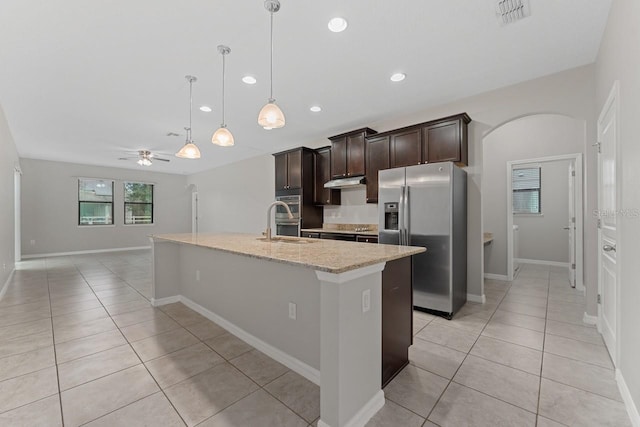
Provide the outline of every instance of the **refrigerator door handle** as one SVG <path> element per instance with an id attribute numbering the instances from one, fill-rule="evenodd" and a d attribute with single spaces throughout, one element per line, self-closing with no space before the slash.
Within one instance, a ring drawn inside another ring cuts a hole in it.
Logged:
<path id="1" fill-rule="evenodd" d="M 398 205 L 398 223 L 399 245 L 405 245 L 404 238 L 404 210 L 405 190 L 405 186 L 400 186 L 400 199 Z"/>
<path id="2" fill-rule="evenodd" d="M 404 206 L 403 209 L 404 217 L 403 224 L 405 235 L 404 241 L 406 246 L 410 245 L 410 221 L 409 210 L 410 190 L 410 186 L 405 186 Z"/>

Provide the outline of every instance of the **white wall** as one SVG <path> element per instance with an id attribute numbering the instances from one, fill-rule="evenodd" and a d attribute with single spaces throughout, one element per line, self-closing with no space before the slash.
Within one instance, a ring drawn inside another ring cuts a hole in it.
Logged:
<path id="1" fill-rule="evenodd" d="M 601 110 L 615 80 L 620 80 L 620 140 L 621 168 L 619 181 L 622 193 L 618 209 L 640 209 L 640 144 L 638 140 L 638 118 L 640 114 L 640 56 L 637 51 L 640 40 L 640 3 L 636 0 L 614 0 L 595 67 L 597 102 L 597 113 Z M 640 218 L 620 216 L 618 224 L 618 261 L 620 265 L 620 274 L 619 278 L 621 307 L 620 338 L 620 360 L 619 367 L 637 407 L 640 407 L 640 344 L 638 332 L 640 321 L 640 265 L 638 261 L 640 253 L 638 241 L 640 234 Z"/>
<path id="2" fill-rule="evenodd" d="M 22 234 L 22 255 L 33 255 L 91 250 L 149 246 L 148 235 L 154 234 L 190 231 L 190 194 L 185 176 L 126 169 L 91 166 L 76 164 L 29 159 L 21 159 L 23 173 L 22 180 L 21 226 Z M 78 177 L 114 179 L 114 220 L 115 226 L 83 227 L 78 226 Z M 124 225 L 123 180 L 154 183 L 154 225 Z"/>
<path id="3" fill-rule="evenodd" d="M 259 234 L 266 229 L 266 210 L 270 203 L 275 200 L 275 170 L 274 159 L 272 155 L 263 155 L 189 176 L 188 183 L 194 185 L 198 192 L 199 204 L 199 232 L 235 232 Z"/>
<path id="4" fill-rule="evenodd" d="M 519 225 L 519 257 L 523 259 L 569 263 L 569 247 L 568 232 L 564 229 L 569 223 L 569 190 L 568 177 L 570 160 L 545 162 L 528 166 L 541 168 L 541 205 L 542 215 L 514 215 L 514 225 Z M 525 167 L 525 165 L 518 165 L 518 167 Z"/>
<path id="5" fill-rule="evenodd" d="M 585 121 L 558 115 L 542 114 L 520 118 L 498 128 L 485 137 L 484 142 L 483 206 L 484 230 L 493 233 L 494 241 L 485 253 L 487 273 L 507 275 L 507 207 L 506 200 L 507 176 L 506 167 L 507 161 L 522 160 L 565 154 L 585 153 Z M 520 230 L 520 258 L 529 258 L 523 253 L 526 239 L 526 230 Z"/>
<path id="6" fill-rule="evenodd" d="M 5 117 L 2 108 L 0 108 L 0 289 L 2 288 L 14 268 L 15 262 L 14 237 L 15 232 L 14 227 L 14 168 L 20 166 L 17 151 Z"/>
<path id="7" fill-rule="evenodd" d="M 366 203 L 366 186 L 358 186 L 358 187 L 343 189 L 341 190 L 341 205 L 324 207 L 324 223 L 359 224 L 378 224 L 378 204 Z"/>

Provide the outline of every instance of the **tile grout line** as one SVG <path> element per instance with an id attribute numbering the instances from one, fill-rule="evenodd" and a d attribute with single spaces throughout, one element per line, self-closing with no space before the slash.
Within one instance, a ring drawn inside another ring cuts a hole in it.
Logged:
<path id="1" fill-rule="evenodd" d="M 64 413 L 62 403 L 62 393 L 60 385 L 59 364 L 58 366 L 55 338 L 55 332 L 53 322 L 53 315 L 51 307 L 51 292 L 49 282 L 49 271 L 48 262 L 45 257 L 45 267 L 46 271 L 47 289 L 49 296 L 49 305 L 51 312 L 51 322 L 52 342 L 54 354 L 54 360 L 56 371 L 56 376 L 58 391 L 58 401 L 59 407 L 62 426 L 64 426 Z"/>
<path id="2" fill-rule="evenodd" d="M 429 420 L 429 418 L 450 386 L 458 372 L 468 357 L 471 351 L 476 344 L 478 340 L 487 326 L 502 303 L 503 298 L 499 302 L 484 326 L 478 335 L 473 344 L 469 349 L 464 358 L 456 370 L 453 374 L 446 387 L 445 387 L 426 417 L 425 416 L 425 420 Z M 512 285 L 510 284 L 505 295 L 508 293 Z"/>
<path id="3" fill-rule="evenodd" d="M 173 403 L 168 397 L 165 392 L 160 386 L 155 378 L 151 373 L 148 368 L 142 360 L 138 353 L 126 337 L 122 332 L 119 325 L 113 320 L 113 318 L 104 305 L 91 286 L 89 285 L 90 288 L 113 323 L 118 331 L 125 340 L 140 362 L 148 374 L 154 382 L 158 388 L 163 394 L 181 420 L 185 425 L 189 425 L 175 407 Z M 156 393 L 153 393 L 121 407 L 117 408 L 110 412 L 99 417 L 94 419 L 95 420 L 103 417 L 111 413 L 124 408 Z M 104 267 L 113 272 L 109 268 L 99 261 Z M 85 277 L 79 269 L 78 270 L 84 279 Z M 185 330 L 187 329 L 183 327 Z"/>

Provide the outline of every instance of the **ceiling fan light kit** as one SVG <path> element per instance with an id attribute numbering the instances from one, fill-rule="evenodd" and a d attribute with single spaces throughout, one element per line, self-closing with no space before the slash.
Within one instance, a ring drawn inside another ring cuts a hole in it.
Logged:
<path id="1" fill-rule="evenodd" d="M 223 147 L 234 146 L 234 138 L 231 132 L 227 128 L 225 120 L 225 74 L 226 56 L 232 51 L 228 46 L 220 45 L 217 48 L 219 53 L 222 55 L 223 62 L 222 73 L 222 122 L 219 129 L 212 135 L 212 143 Z"/>
<path id="2" fill-rule="evenodd" d="M 285 117 L 283 112 L 277 105 L 273 96 L 273 15 L 280 10 L 280 2 L 277 0 L 266 0 L 264 4 L 265 8 L 270 14 L 270 96 L 267 103 L 260 111 L 258 117 L 258 124 L 267 130 L 285 127 Z"/>
<path id="3" fill-rule="evenodd" d="M 199 159 L 201 156 L 200 151 L 193 141 L 191 137 L 192 133 L 192 106 L 193 102 L 192 95 L 192 85 L 198 79 L 194 76 L 188 75 L 184 77 L 189 81 L 190 92 L 190 96 L 189 127 L 184 129 L 188 132 L 186 132 L 186 139 L 185 144 L 175 155 L 176 157 L 190 159 Z"/>

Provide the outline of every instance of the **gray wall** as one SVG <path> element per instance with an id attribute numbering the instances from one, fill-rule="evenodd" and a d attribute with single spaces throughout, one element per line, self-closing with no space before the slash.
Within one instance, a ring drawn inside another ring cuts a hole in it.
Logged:
<path id="1" fill-rule="evenodd" d="M 507 275 L 507 206 L 506 202 L 507 174 L 506 166 L 508 161 L 523 160 L 566 154 L 585 153 L 585 121 L 564 116 L 543 114 L 526 117 L 507 123 L 486 136 L 484 143 L 483 207 L 484 231 L 493 233 L 494 240 L 485 253 L 487 273 Z M 520 258 L 527 258 L 523 253 L 523 234 L 520 234 Z M 595 287 L 596 283 L 595 276 L 590 280 L 584 279 Z M 587 185 L 591 182 L 595 185 L 595 181 L 589 181 L 589 175 L 587 175 Z M 585 219 L 590 218 L 590 214 L 585 213 Z"/>
<path id="2" fill-rule="evenodd" d="M 2 288 L 14 268 L 15 262 L 14 233 L 14 168 L 19 166 L 18 154 L 3 111 L 0 107 L 0 289 Z"/>
<path id="3" fill-rule="evenodd" d="M 236 232 L 258 234 L 266 229 L 266 211 L 269 204 L 275 200 L 275 167 L 273 155 L 263 155 L 189 176 L 188 181 L 193 191 L 198 191 L 199 207 L 199 232 Z"/>
<path id="4" fill-rule="evenodd" d="M 620 181 L 623 196 L 619 199 L 620 209 L 640 209 L 640 143 L 638 143 L 638 118 L 640 114 L 640 55 L 638 55 L 638 42 L 640 38 L 640 3 L 636 0 L 614 0 L 596 64 L 597 112 L 602 109 L 615 80 L 620 80 L 620 105 L 619 109 L 621 162 Z M 621 216 L 618 219 L 618 261 L 620 265 L 620 275 L 618 279 L 621 303 L 620 342 L 620 361 L 619 368 L 625 380 L 637 408 L 640 407 L 640 342 L 638 336 L 640 293 L 640 271 L 638 238 L 640 234 L 640 218 Z"/>
<path id="5" fill-rule="evenodd" d="M 524 259 L 569 263 L 569 247 L 568 232 L 562 229 L 568 225 L 569 207 L 569 193 L 568 174 L 570 161 L 554 161 L 537 164 L 531 166 L 541 168 L 541 199 L 542 215 L 514 215 L 514 225 L 519 225 L 519 258 Z"/>
<path id="6" fill-rule="evenodd" d="M 185 176 L 125 169 L 91 166 L 76 164 L 29 159 L 21 159 L 23 174 L 22 178 L 21 229 L 22 254 L 27 256 L 31 255 L 106 249 L 149 246 L 148 235 L 153 234 L 190 231 L 191 224 L 190 215 L 191 200 Z M 83 227 L 78 226 L 78 196 L 77 183 L 78 177 L 114 179 L 114 210 L 115 226 Z M 124 225 L 123 182 L 127 180 L 154 183 L 154 225 Z"/>

